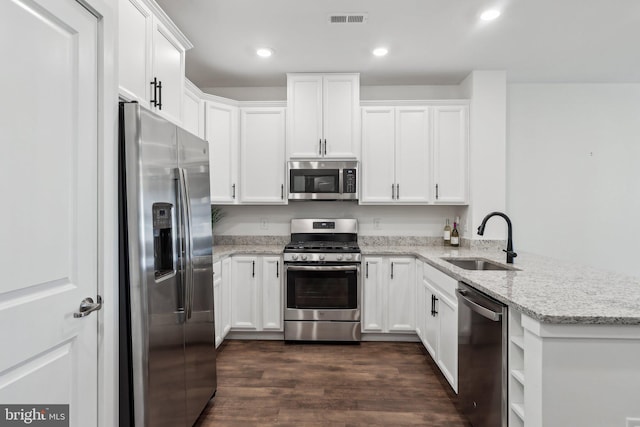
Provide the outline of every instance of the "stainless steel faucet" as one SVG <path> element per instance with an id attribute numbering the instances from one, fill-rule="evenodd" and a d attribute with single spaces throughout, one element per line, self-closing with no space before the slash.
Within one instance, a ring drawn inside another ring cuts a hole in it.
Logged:
<path id="1" fill-rule="evenodd" d="M 508 235 L 507 246 L 506 250 L 502 250 L 507 253 L 507 263 L 513 264 L 513 260 L 517 255 L 517 253 L 513 251 L 512 232 L 512 224 L 508 216 L 501 212 L 492 212 L 485 216 L 477 230 L 478 235 L 483 235 L 486 224 L 489 218 L 495 216 L 499 216 L 505 219 L 508 227 Z"/>

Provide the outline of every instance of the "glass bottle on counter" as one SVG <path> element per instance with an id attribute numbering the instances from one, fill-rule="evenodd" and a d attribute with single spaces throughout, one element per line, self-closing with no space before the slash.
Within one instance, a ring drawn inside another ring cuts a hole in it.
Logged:
<path id="1" fill-rule="evenodd" d="M 446 224 L 444 228 L 443 237 L 445 247 L 446 246 L 450 246 L 451 244 L 451 229 L 448 217 L 446 220 Z"/>
<path id="2" fill-rule="evenodd" d="M 459 233 L 457 229 L 457 222 L 454 222 L 453 227 L 453 229 L 451 233 L 451 246 L 454 247 L 458 247 L 459 245 Z"/>

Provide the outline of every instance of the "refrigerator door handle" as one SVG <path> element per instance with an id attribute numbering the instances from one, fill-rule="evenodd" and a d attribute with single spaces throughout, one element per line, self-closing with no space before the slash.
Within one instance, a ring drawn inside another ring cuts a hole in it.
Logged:
<path id="1" fill-rule="evenodd" d="M 191 233 L 191 213 L 186 172 L 183 168 L 178 168 L 178 175 L 180 187 L 180 192 L 181 220 L 182 218 L 181 230 L 183 230 L 184 254 L 183 273 L 182 277 L 185 278 L 183 285 L 184 295 L 184 301 L 185 315 L 186 319 L 190 319 L 192 315 L 193 301 L 193 259 Z"/>

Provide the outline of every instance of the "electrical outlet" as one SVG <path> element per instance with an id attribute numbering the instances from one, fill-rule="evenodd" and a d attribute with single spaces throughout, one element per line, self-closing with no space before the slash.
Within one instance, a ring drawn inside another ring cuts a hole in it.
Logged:
<path id="1" fill-rule="evenodd" d="M 377 230 L 381 229 L 380 222 L 380 218 L 373 218 L 373 228 Z"/>
<path id="2" fill-rule="evenodd" d="M 626 417 L 626 427 L 640 427 L 640 418 L 632 418 L 628 417 L 627 419 Z"/>
<path id="3" fill-rule="evenodd" d="M 269 222 L 268 218 L 261 218 L 260 221 L 260 228 L 263 230 L 268 230 L 269 228 Z"/>

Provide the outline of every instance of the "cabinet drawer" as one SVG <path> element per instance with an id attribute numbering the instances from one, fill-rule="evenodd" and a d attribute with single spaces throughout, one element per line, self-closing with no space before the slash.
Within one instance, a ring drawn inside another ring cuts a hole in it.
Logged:
<path id="1" fill-rule="evenodd" d="M 455 290 L 457 286 L 457 280 L 440 271 L 425 262 L 423 265 L 423 278 L 433 285 L 439 288 L 445 293 L 449 295 L 457 305 L 457 298 L 455 294 Z"/>

